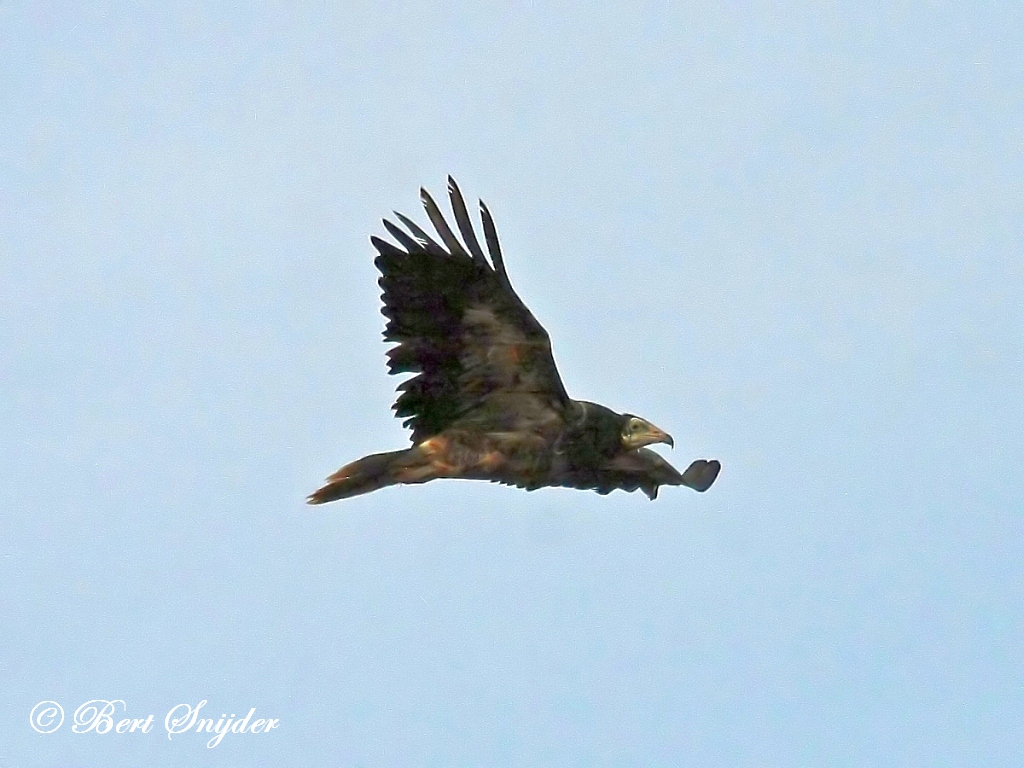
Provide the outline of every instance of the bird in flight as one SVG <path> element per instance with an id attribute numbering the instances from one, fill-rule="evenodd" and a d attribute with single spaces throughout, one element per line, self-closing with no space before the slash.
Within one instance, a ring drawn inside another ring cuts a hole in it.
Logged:
<path id="1" fill-rule="evenodd" d="M 697 459 L 682 474 L 647 445 L 674 442 L 669 434 L 637 415 L 619 413 L 596 403 L 571 399 L 566 392 L 553 359 L 549 336 L 512 288 L 488 207 L 480 200 L 480 213 L 489 260 L 480 246 L 459 187 L 450 176 L 447 187 L 461 243 L 428 192 L 421 188 L 421 199 L 441 244 L 403 214 L 395 214 L 408 233 L 386 219 L 382 223 L 398 245 L 373 236 L 386 319 L 385 341 L 398 343 L 387 354 L 390 374 L 416 373 L 398 386 L 399 395 L 393 409 L 412 431 L 410 448 L 366 456 L 339 469 L 306 501 L 314 505 L 364 494 L 390 485 L 421 483 L 440 478 L 480 479 L 531 490 L 551 486 L 593 490 L 602 495 L 618 488 L 630 492 L 640 489 L 653 501 L 661 485 L 684 485 L 703 493 L 714 483 L 722 465 L 716 460 Z"/>

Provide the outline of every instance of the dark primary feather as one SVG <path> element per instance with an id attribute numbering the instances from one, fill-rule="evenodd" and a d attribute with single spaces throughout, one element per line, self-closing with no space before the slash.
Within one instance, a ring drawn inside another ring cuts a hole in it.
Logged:
<path id="1" fill-rule="evenodd" d="M 449 227 L 436 203 L 424 187 L 420 189 L 421 200 L 432 223 L 450 252 L 455 255 L 468 258 L 469 254 L 454 235 Z"/>
<path id="2" fill-rule="evenodd" d="M 476 262 L 485 265 L 487 264 L 486 259 L 477 239 L 462 195 L 453 177 L 449 175 L 448 180 L 449 195 L 456 221 L 463 239 Z"/>
<path id="3" fill-rule="evenodd" d="M 413 221 L 395 210 L 394 214 L 408 228 L 419 242 L 419 249 L 422 249 L 436 256 L 445 257 L 450 255 L 435 241 Z"/>
<path id="4" fill-rule="evenodd" d="M 458 419 L 473 413 L 483 426 L 489 420 L 506 429 L 510 411 L 530 423 L 552 418 L 569 401 L 554 363 L 548 334 L 514 293 L 502 266 L 500 273 L 487 261 L 475 238 L 465 248 L 448 227 L 436 203 L 424 189 L 421 196 L 428 215 L 446 247 L 442 247 L 407 217 L 396 214 L 412 234 L 411 238 L 388 221 L 385 226 L 402 248 L 374 236 L 370 239 L 379 254 L 375 262 L 381 273 L 387 340 L 399 343 L 388 352 L 390 373 L 412 372 L 417 375 L 401 384 L 395 411 L 413 431 L 413 443 L 439 433 Z M 450 191 L 459 229 L 467 240 L 472 227 L 458 187 L 452 183 Z M 501 259 L 489 214 L 483 221 L 492 259 Z"/>
<path id="5" fill-rule="evenodd" d="M 395 238 L 407 251 L 419 250 L 422 246 L 411 237 L 387 219 L 383 219 L 382 222 L 385 228 L 391 236 Z"/>
<path id="6" fill-rule="evenodd" d="M 488 249 L 495 267 L 499 281 L 506 290 L 515 295 L 506 271 L 500 246 L 492 216 L 485 203 L 481 199 L 480 204 L 480 211 Z"/>

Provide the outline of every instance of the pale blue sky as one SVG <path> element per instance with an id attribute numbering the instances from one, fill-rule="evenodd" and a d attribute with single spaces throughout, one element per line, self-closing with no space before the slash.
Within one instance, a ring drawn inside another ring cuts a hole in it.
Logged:
<path id="1" fill-rule="evenodd" d="M 1024 23 L 1014 3 L 263 4 L 7 3 L 0 4 L 0 383 L 0 767 L 90 765 L 407 765 L 996 766 L 1024 761 L 1024 449 L 1024 70 Z M 446 173 L 493 210 L 514 284 L 550 334 L 569 393 L 646 416 L 675 435 L 674 463 L 714 455 L 725 468 L 707 495 L 667 487 L 658 499 L 439 481 L 310 509 L 302 501 L 327 473 L 364 453 L 402 447 L 407 436 L 389 410 L 396 381 L 386 376 L 371 235 L 393 208 L 417 217 L 419 185 L 443 194 Z M 276 732 L 229 737 L 212 751 L 193 733 L 166 740 L 161 719 L 173 705 L 205 699 L 211 710 L 281 718 Z M 71 734 L 73 708 L 94 698 L 126 700 L 130 717 L 156 716 L 151 734 Z M 44 698 L 62 703 L 70 721 L 50 736 L 31 730 L 28 712 Z"/>

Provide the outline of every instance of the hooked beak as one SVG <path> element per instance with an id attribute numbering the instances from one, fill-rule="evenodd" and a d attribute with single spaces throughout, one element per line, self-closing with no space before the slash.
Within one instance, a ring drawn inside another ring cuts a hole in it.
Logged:
<path id="1" fill-rule="evenodd" d="M 628 449 L 637 449 L 649 445 L 657 443 L 665 443 L 674 449 L 674 441 L 671 435 L 652 424 L 646 423 L 647 428 L 644 431 L 633 434 L 624 440 Z"/>
<path id="2" fill-rule="evenodd" d="M 656 427 L 653 427 L 651 443 L 658 442 L 669 445 L 669 447 L 674 449 L 674 441 L 671 435 Z"/>

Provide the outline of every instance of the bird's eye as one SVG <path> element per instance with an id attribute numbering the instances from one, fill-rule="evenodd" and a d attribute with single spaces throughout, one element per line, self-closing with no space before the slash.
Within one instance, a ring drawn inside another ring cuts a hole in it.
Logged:
<path id="1" fill-rule="evenodd" d="M 634 419 L 630 425 L 630 431 L 635 433 L 641 431 L 643 428 L 643 424 L 638 419 Z"/>

